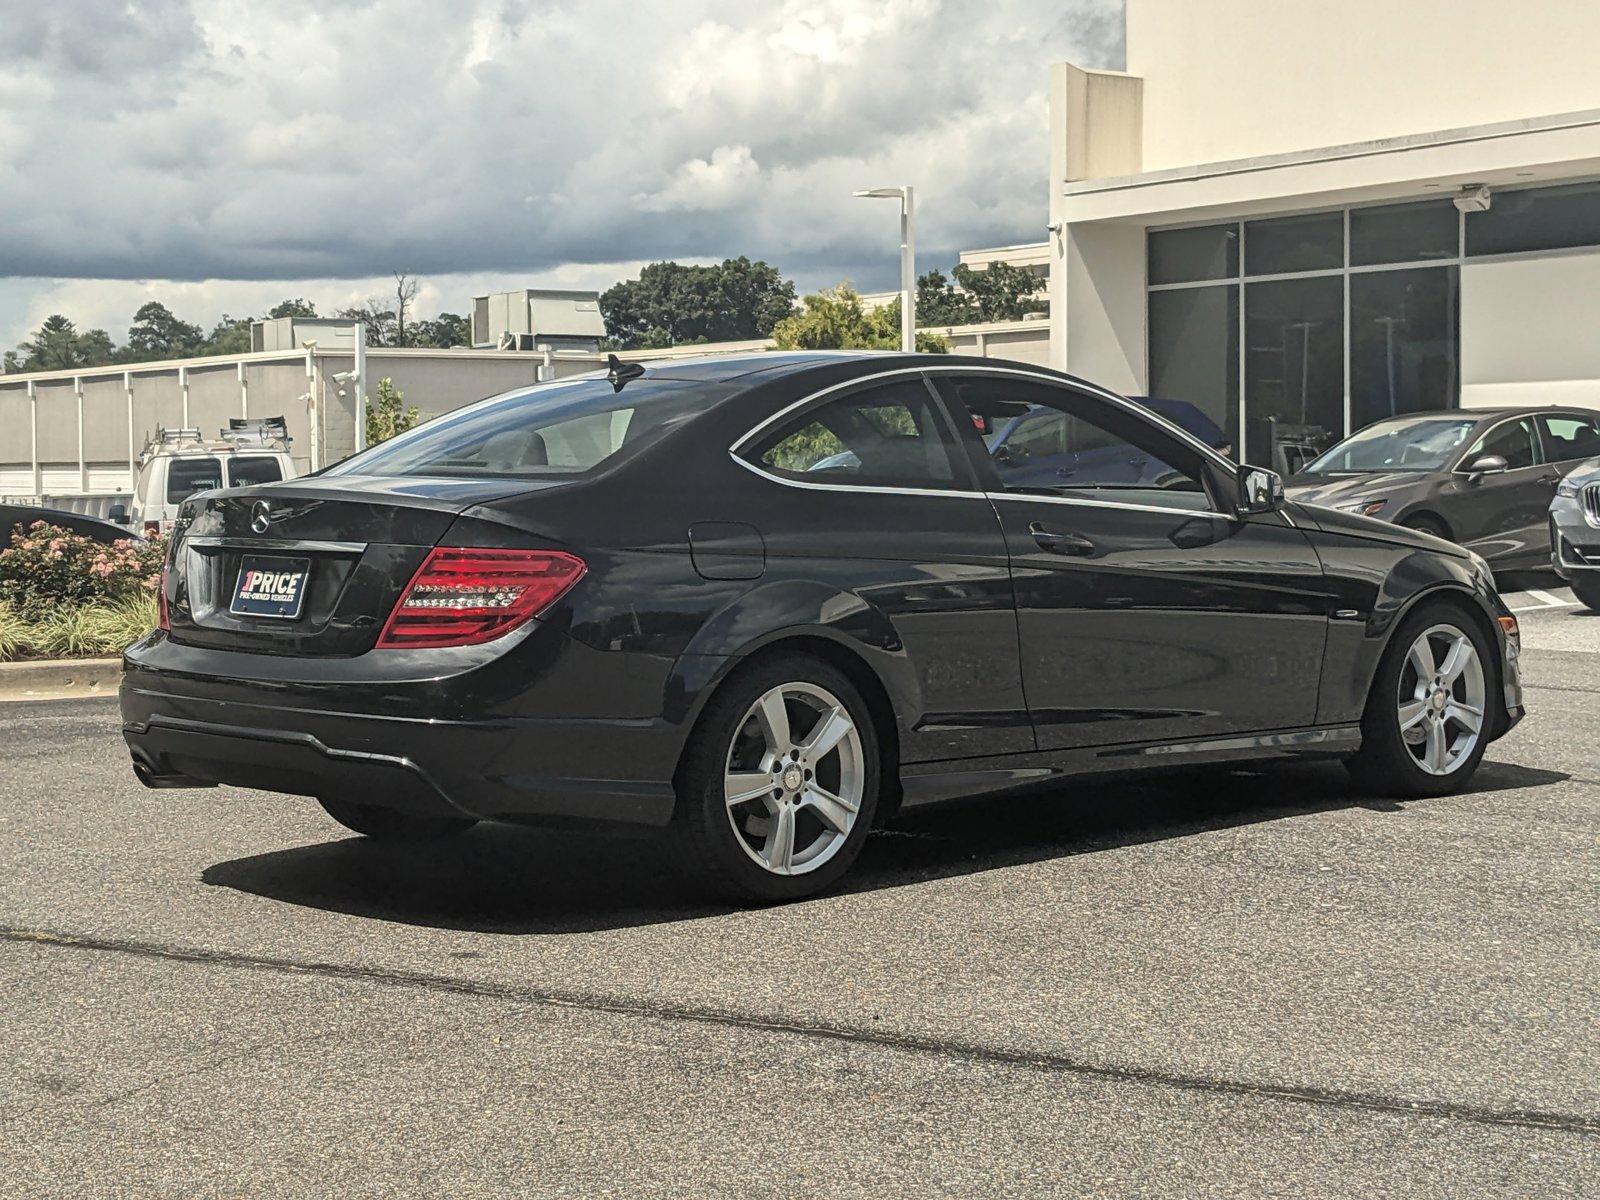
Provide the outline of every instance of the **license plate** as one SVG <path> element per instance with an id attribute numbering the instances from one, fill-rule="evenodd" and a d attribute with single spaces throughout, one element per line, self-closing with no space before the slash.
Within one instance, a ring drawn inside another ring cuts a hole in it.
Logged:
<path id="1" fill-rule="evenodd" d="M 308 559 L 244 556 L 230 607 L 231 614 L 292 620 L 300 616 L 308 583 L 310 563 Z"/>

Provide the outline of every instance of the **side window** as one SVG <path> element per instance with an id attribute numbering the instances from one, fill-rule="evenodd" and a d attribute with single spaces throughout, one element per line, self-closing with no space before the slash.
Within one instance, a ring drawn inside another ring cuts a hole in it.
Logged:
<path id="1" fill-rule="evenodd" d="M 228 465 L 230 486 L 239 487 L 280 481 L 282 477 L 281 466 L 276 458 L 262 455 L 251 455 L 232 458 Z"/>
<path id="2" fill-rule="evenodd" d="M 953 380 L 948 386 L 978 431 L 1002 490 L 1112 500 L 1117 502 L 1209 510 L 1213 507 L 1206 490 L 1203 455 L 1133 411 L 1082 392 L 996 377 Z"/>
<path id="3" fill-rule="evenodd" d="M 1538 420 L 1543 438 L 1547 459 L 1552 462 L 1562 462 L 1600 456 L 1600 422 L 1593 418 L 1549 414 L 1539 416 Z"/>
<path id="4" fill-rule="evenodd" d="M 1500 424 L 1486 433 L 1461 461 L 1465 466 L 1480 456 L 1495 455 L 1504 458 L 1511 470 L 1534 466 L 1537 460 L 1534 426 L 1531 418 L 1523 418 Z"/>
<path id="5" fill-rule="evenodd" d="M 958 451 L 926 385 L 919 377 L 847 394 L 808 411 L 756 445 L 749 457 L 773 475 L 806 482 L 958 490 L 967 485 L 956 465 Z"/>
<path id="6" fill-rule="evenodd" d="M 202 457 L 174 457 L 168 460 L 166 503 L 178 504 L 197 492 L 222 487 L 222 470 L 220 462 L 216 457 L 206 456 Z"/>

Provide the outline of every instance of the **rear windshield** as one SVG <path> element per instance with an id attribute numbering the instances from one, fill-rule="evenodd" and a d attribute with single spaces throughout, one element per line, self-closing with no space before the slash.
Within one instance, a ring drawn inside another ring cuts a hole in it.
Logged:
<path id="1" fill-rule="evenodd" d="M 218 457 L 200 457 L 172 457 L 168 463 L 166 500 L 168 504 L 178 504 L 197 492 L 222 487 L 222 468 Z"/>
<path id="2" fill-rule="evenodd" d="M 275 457 L 255 455 L 234 457 L 229 461 L 228 468 L 231 486 L 238 487 L 281 481 L 282 477 L 281 465 Z"/>
<path id="3" fill-rule="evenodd" d="M 492 398 L 441 416 L 329 468 L 327 475 L 542 478 L 581 475 L 633 453 L 706 407 L 717 385 L 679 379 L 635 379 L 616 392 L 607 379 L 586 379 L 548 384 Z"/>

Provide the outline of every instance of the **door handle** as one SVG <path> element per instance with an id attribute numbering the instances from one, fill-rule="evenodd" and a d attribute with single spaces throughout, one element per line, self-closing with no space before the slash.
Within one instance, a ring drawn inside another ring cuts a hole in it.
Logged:
<path id="1" fill-rule="evenodd" d="M 1030 525 L 1030 533 L 1040 548 L 1053 553 L 1078 556 L 1086 556 L 1092 554 L 1095 548 L 1094 543 L 1089 539 L 1078 534 L 1050 531 L 1037 521 Z"/>

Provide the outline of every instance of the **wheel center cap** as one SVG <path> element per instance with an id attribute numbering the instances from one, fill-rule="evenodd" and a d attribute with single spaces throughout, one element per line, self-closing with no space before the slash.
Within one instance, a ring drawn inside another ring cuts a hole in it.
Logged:
<path id="1" fill-rule="evenodd" d="M 791 791 L 799 791 L 803 783 L 803 775 L 799 766 L 790 766 L 783 771 L 781 778 L 781 783 L 784 789 Z"/>
<path id="2" fill-rule="evenodd" d="M 1431 707 L 1436 711 L 1443 711 L 1447 705 L 1448 701 L 1447 693 L 1441 689 L 1434 691 L 1430 699 Z"/>

